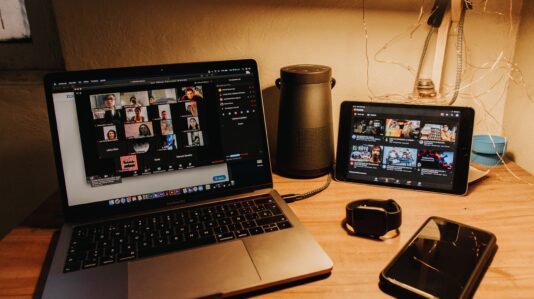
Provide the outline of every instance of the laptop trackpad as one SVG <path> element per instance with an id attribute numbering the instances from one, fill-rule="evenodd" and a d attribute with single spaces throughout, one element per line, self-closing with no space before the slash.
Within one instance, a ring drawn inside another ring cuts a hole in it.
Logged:
<path id="1" fill-rule="evenodd" d="M 128 298 L 162 298 L 201 297 L 233 291 L 253 285 L 261 280 L 242 241 L 238 240 L 199 248 L 153 258 L 128 263 Z"/>

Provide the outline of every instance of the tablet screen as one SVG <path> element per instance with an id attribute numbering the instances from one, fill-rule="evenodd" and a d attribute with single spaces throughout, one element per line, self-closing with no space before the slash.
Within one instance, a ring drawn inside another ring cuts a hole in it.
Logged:
<path id="1" fill-rule="evenodd" d="M 340 134 L 339 139 L 345 139 L 337 145 L 345 148 L 342 155 L 337 161 L 343 160 L 339 166 L 345 166 L 343 176 L 345 180 L 375 183 L 449 192 L 454 191 L 457 180 L 456 174 L 459 170 L 465 177 L 465 150 L 465 135 L 472 136 L 472 119 L 470 125 L 465 122 L 466 114 L 472 114 L 472 110 L 468 108 L 429 106 L 418 106 L 383 104 L 360 103 L 352 102 L 346 110 L 344 117 L 350 119 L 340 126 Z M 342 130 L 341 126 L 348 126 L 348 130 Z M 458 169 L 459 162 L 464 166 Z"/>

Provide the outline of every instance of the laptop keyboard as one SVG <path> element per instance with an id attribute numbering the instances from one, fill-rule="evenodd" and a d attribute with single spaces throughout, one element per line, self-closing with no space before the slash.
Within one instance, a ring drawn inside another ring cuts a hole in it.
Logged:
<path id="1" fill-rule="evenodd" d="M 68 253 L 64 268 L 64 273 L 147 257 L 245 237 L 282 230 L 292 226 L 277 204 L 269 195 L 247 198 L 216 204 L 176 210 L 101 223 L 75 227 L 72 235 Z"/>

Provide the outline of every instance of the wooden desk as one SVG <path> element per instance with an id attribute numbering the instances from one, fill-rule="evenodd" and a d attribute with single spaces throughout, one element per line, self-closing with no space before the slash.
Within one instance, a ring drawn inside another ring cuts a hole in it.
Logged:
<path id="1" fill-rule="evenodd" d="M 499 249 L 476 294 L 479 298 L 534 298 L 534 187 L 526 183 L 534 184 L 534 177 L 510 162 L 509 167 L 524 180 L 517 180 L 502 167 L 492 169 L 488 178 L 472 186 L 467 196 L 453 196 L 431 193 L 335 182 L 323 193 L 304 201 L 292 203 L 291 207 L 324 248 L 334 262 L 333 274 L 326 279 L 286 289 L 265 295 L 265 297 L 323 297 L 368 298 L 387 297 L 377 286 L 379 273 L 428 216 L 436 215 L 462 222 L 491 231 L 496 235 Z M 0 297 L 19 298 L 30 298 L 33 294 L 52 235 L 53 230 L 17 227 L 0 242 Z M 383 242 L 347 236 L 339 224 L 344 216 L 345 203 L 358 198 L 395 198 L 403 208 L 403 220 L 400 237 Z M 309 180 L 292 180 L 274 176 L 275 187 L 281 194 L 302 192 L 316 187 L 324 183 L 324 178 Z"/>

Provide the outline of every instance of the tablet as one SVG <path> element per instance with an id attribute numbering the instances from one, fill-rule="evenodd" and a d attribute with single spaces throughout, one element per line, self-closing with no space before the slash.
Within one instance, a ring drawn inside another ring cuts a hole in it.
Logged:
<path id="1" fill-rule="evenodd" d="M 365 183 L 455 194 L 465 194 L 467 190 L 471 143 L 473 131 L 474 113 L 473 108 L 448 106 L 430 106 L 346 101 L 341 106 L 336 161 L 335 178 L 340 181 Z"/>

